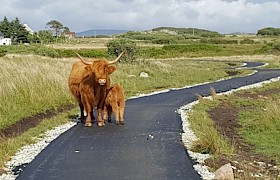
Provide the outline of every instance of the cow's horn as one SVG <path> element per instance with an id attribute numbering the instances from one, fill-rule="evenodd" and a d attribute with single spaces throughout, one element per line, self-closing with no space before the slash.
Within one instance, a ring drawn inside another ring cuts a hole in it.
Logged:
<path id="1" fill-rule="evenodd" d="M 82 62 L 87 65 L 90 65 L 94 62 L 91 62 L 84 60 L 76 51 L 76 53 Z"/>
<path id="2" fill-rule="evenodd" d="M 120 60 L 121 56 L 125 53 L 123 51 L 115 60 L 107 62 L 109 63 L 107 64 L 113 64 Z"/>

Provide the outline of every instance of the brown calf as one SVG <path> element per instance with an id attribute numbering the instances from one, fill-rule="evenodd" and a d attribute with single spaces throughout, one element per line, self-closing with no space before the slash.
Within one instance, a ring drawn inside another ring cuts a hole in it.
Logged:
<path id="1" fill-rule="evenodd" d="M 125 124 L 124 119 L 125 98 L 125 94 L 124 90 L 121 85 L 117 84 L 114 85 L 114 86 L 110 88 L 105 100 L 104 113 L 104 121 L 106 121 L 108 115 L 108 122 L 111 122 L 111 118 L 112 112 L 112 110 L 114 114 L 116 119 L 116 123 L 118 126 L 120 122 L 123 126 Z"/>

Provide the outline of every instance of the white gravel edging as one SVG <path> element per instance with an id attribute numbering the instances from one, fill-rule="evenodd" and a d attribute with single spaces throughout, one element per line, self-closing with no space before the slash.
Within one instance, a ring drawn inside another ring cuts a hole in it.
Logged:
<path id="1" fill-rule="evenodd" d="M 27 145 L 20 148 L 18 152 L 13 156 L 11 160 L 5 163 L 6 168 L 4 169 L 9 173 L 5 174 L 2 174 L 0 177 L 1 180 L 15 180 L 17 176 L 18 175 L 13 175 L 12 170 L 16 167 L 25 164 L 30 163 L 46 146 L 60 135 L 69 129 L 77 124 L 76 122 L 69 122 L 69 123 L 61 125 L 50 130 L 44 133 L 42 138 L 38 138 L 38 141 L 34 144 Z M 18 170 L 21 171 L 21 169 Z"/>
<path id="2" fill-rule="evenodd" d="M 196 171 L 201 175 L 202 179 L 206 180 L 210 180 L 214 179 L 215 175 L 211 172 L 209 171 L 207 166 L 202 165 L 205 159 L 209 158 L 211 156 L 208 154 L 202 154 L 193 152 L 189 150 L 191 147 L 193 142 L 197 140 L 198 139 L 197 137 L 191 129 L 190 126 L 188 119 L 188 113 L 192 111 L 192 107 L 200 102 L 197 100 L 181 107 L 178 111 L 181 117 L 183 130 L 182 137 L 182 139 L 183 143 L 187 150 L 191 158 L 197 162 L 198 163 L 193 166 Z M 217 93 L 217 95 L 221 95 L 230 94 L 237 91 L 249 89 L 253 88 L 257 88 L 261 87 L 265 84 L 280 81 L 280 77 L 276 77 L 278 78 L 273 78 L 269 80 L 250 85 L 242 87 L 225 92 L 221 93 Z M 203 97 L 209 99 L 213 97 L 209 96 L 207 97 Z"/>

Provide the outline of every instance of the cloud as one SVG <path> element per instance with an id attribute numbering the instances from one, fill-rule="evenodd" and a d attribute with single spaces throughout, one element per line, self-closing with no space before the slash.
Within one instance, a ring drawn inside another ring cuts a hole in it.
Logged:
<path id="1" fill-rule="evenodd" d="M 161 26 L 188 27 L 193 27 L 207 29 L 222 33 L 239 32 L 255 32 L 259 29 L 265 27 L 279 27 L 278 17 L 280 16 L 280 4 L 279 0 L 269 0 L 265 1 L 257 0 L 151 0 L 82 0 L 78 1 L 72 0 L 47 0 L 43 1 L 31 0 L 11 0 L 2 2 L 0 9 L 0 18 L 6 16 L 11 20 L 17 17 L 24 23 L 26 23 L 36 31 L 44 29 L 48 21 L 55 20 L 60 21 L 63 25 L 68 27 L 73 31 L 77 32 L 95 28 L 108 28 L 134 30 L 146 30 Z"/>

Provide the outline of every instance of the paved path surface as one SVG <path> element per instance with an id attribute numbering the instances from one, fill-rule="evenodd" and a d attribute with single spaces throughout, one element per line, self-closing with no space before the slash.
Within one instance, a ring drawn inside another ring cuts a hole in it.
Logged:
<path id="1" fill-rule="evenodd" d="M 172 90 L 168 92 L 140 98 L 127 100 L 126 115 L 125 113 L 126 126 L 112 124 L 108 124 L 104 127 L 100 128 L 96 126 L 89 128 L 84 127 L 80 124 L 72 128 L 60 136 L 45 148 L 20 174 L 17 179 L 24 180 L 42 180 L 46 179 L 73 180 L 100 180 L 104 179 L 117 180 L 122 180 L 126 179 L 133 180 L 181 180 L 202 179 L 193 168 L 193 163 L 185 150 L 180 138 L 180 133 L 182 130 L 180 117 L 175 111 L 181 106 L 196 100 L 196 94 L 208 95 L 210 91 L 210 87 L 213 87 L 218 93 L 267 80 L 280 76 L 280 70 L 261 70 L 257 73 L 246 77 L 230 79 L 184 89 L 176 90 Z"/>

